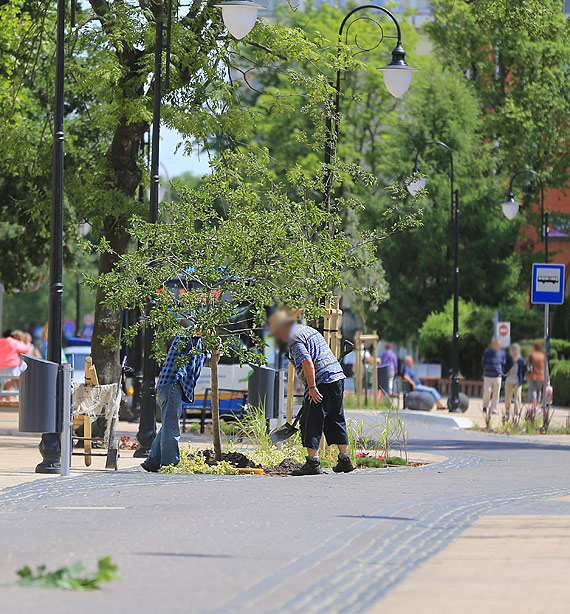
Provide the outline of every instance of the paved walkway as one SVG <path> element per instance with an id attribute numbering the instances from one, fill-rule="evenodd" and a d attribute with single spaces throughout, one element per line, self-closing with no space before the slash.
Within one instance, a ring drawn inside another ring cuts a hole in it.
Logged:
<path id="1" fill-rule="evenodd" d="M 178 612 L 208 614 L 297 614 L 376 613 L 388 609 L 401 614 L 447 612 L 555 613 L 568 611 L 567 570 L 570 564 L 570 487 L 568 465 L 570 438 L 531 437 L 517 438 L 430 426 L 408 421 L 412 453 L 446 458 L 424 467 L 358 471 L 352 474 L 305 477 L 150 475 L 128 466 L 122 457 L 119 472 L 91 470 L 70 478 L 48 477 L 9 487 L 0 492 L 0 544 L 0 583 L 10 582 L 19 566 L 45 563 L 52 567 L 80 560 L 90 567 L 102 556 L 112 555 L 124 579 L 91 593 L 67 593 L 10 587 L 0 588 L 0 611 L 93 612 L 107 611 Z M 1 447 L 0 466 L 4 465 L 5 449 Z M 351 417 L 371 419 L 369 412 Z"/>

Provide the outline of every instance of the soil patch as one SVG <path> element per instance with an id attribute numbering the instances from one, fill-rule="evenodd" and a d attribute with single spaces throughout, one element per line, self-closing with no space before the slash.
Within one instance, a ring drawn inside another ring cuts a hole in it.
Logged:
<path id="1" fill-rule="evenodd" d="M 286 476 L 291 475 L 294 470 L 302 467 L 302 463 L 292 458 L 285 459 L 275 467 L 264 469 L 265 474 L 271 476 Z"/>
<path id="2" fill-rule="evenodd" d="M 222 460 L 230 463 L 239 469 L 244 468 L 261 468 L 261 465 L 255 463 L 242 453 L 236 452 L 230 452 L 228 453 L 224 453 Z M 215 454 L 213 450 L 204 450 L 202 454 L 207 465 L 214 465 L 218 462 L 215 459 Z"/>

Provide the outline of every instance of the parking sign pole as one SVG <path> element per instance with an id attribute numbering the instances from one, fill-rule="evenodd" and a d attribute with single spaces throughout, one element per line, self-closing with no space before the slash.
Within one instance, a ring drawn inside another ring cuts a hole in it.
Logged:
<path id="1" fill-rule="evenodd" d="M 548 383 L 549 346 L 549 303 L 544 304 L 544 369 L 543 392 L 543 426 L 547 427 L 548 421 L 546 392 Z M 547 265 L 549 262 L 549 214 L 547 211 L 543 213 L 543 232 L 545 247 L 545 261 Z"/>

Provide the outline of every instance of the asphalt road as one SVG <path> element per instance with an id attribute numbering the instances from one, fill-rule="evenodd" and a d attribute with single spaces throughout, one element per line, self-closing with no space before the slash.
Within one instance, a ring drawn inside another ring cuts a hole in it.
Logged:
<path id="1" fill-rule="evenodd" d="M 570 495 L 569 444 L 560 438 L 519 439 L 425 425 L 409 421 L 410 449 L 415 454 L 442 454 L 447 460 L 424 467 L 358 471 L 351 474 L 301 477 L 159 475 L 127 470 L 37 481 L 7 489 L 0 496 L 0 583 L 10 583 L 21 566 L 43 564 L 53 567 L 79 560 L 91 568 L 98 558 L 108 555 L 118 564 L 123 580 L 106 585 L 102 590 L 83 593 L 0 587 L 0 612 L 146 612 L 220 614 L 367 613 L 415 569 L 446 546 L 484 514 L 570 514 L 570 502 L 547 500 Z"/>

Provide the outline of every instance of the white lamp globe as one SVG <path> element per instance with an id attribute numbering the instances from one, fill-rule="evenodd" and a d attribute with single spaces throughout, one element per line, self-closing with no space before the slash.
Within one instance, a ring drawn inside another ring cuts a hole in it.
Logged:
<path id="1" fill-rule="evenodd" d="M 382 68 L 384 82 L 387 89 L 392 96 L 396 98 L 401 98 L 408 90 L 411 85 L 413 77 L 413 73 L 416 69 L 409 67 L 405 69 L 386 66 L 387 67 Z"/>
<path id="2" fill-rule="evenodd" d="M 407 188 L 409 193 L 413 196 L 419 191 L 425 188 L 427 181 L 425 177 L 421 177 L 410 182 Z"/>
<path id="3" fill-rule="evenodd" d="M 257 18 L 258 10 L 265 7 L 254 3 L 249 0 L 229 0 L 229 1 L 214 5 L 222 9 L 222 16 L 224 24 L 232 36 L 236 39 L 240 40 L 249 34 L 255 25 Z"/>
<path id="4" fill-rule="evenodd" d="M 503 213 L 508 220 L 513 220 L 518 213 L 521 206 L 521 203 L 515 200 L 513 195 L 511 193 L 506 200 L 501 205 Z"/>
<path id="5" fill-rule="evenodd" d="M 391 95 L 397 98 L 402 97 L 408 90 L 412 82 L 413 77 L 413 73 L 419 70 L 409 66 L 405 60 L 405 52 L 401 44 L 399 43 L 392 53 L 392 61 L 387 65 L 377 70 L 383 71 L 383 77 L 385 85 Z"/>

